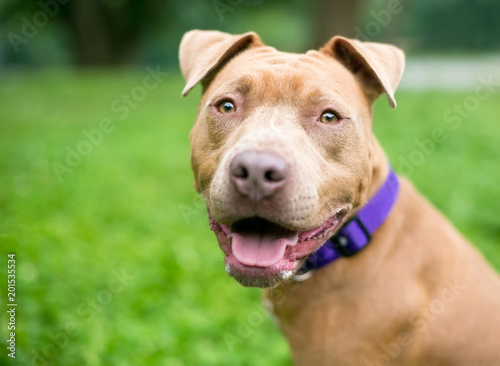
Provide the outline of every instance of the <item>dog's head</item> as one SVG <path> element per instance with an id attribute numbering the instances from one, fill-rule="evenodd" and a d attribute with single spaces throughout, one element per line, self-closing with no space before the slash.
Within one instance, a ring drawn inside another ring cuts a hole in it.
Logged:
<path id="1" fill-rule="evenodd" d="M 386 94 L 391 106 L 395 107 L 394 93 L 401 77 L 404 65 L 404 54 L 394 46 L 357 41 L 335 36 L 321 50 L 298 54 L 284 53 L 264 45 L 256 34 L 231 35 L 219 32 L 194 30 L 185 34 L 180 47 L 180 65 L 187 84 L 182 94 L 186 95 L 197 83 L 202 82 L 203 94 L 196 121 L 191 133 L 191 158 L 196 190 L 202 194 L 207 204 L 211 226 L 225 255 L 226 271 L 246 286 L 270 287 L 289 277 L 300 267 L 304 260 L 338 230 L 342 223 L 366 202 L 375 175 L 384 170 L 387 164 L 371 132 L 373 102 L 382 93 Z"/>

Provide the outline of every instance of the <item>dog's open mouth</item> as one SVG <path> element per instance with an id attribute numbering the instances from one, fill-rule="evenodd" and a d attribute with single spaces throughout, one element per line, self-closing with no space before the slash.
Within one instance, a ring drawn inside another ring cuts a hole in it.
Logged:
<path id="1" fill-rule="evenodd" d="M 246 286 L 267 287 L 274 286 L 282 280 L 289 278 L 301 265 L 307 257 L 321 246 L 328 238 L 332 236 L 341 223 L 348 209 L 343 207 L 321 225 L 311 230 L 302 232 L 290 230 L 267 220 L 257 217 L 246 218 L 235 222 L 230 225 L 224 225 L 219 223 L 210 216 L 211 229 L 215 232 L 221 248 L 225 254 L 226 271 L 242 284 Z"/>

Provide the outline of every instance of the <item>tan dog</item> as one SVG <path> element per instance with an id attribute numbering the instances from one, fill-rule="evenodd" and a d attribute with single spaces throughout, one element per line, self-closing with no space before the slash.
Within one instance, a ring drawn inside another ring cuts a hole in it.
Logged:
<path id="1" fill-rule="evenodd" d="M 405 179 L 401 179 L 396 203 L 365 249 L 350 258 L 341 258 L 314 272 L 303 282 L 294 275 L 308 257 L 364 207 L 384 183 L 390 169 L 385 155 L 371 131 L 373 102 L 382 93 L 386 94 L 392 107 L 396 106 L 394 95 L 404 68 L 404 54 L 394 46 L 333 37 L 321 50 L 298 54 L 284 53 L 263 45 L 256 33 L 233 35 L 212 31 L 191 31 L 184 36 L 180 48 L 180 65 L 186 81 L 184 96 L 200 81 L 204 92 L 191 136 L 192 160 L 196 189 L 206 200 L 213 229 L 224 253 L 227 273 L 244 285 L 266 288 L 265 298 L 290 344 L 297 365 L 415 365 L 424 366 L 465 365 L 469 366 L 500 365 L 500 279 L 483 258 Z"/>

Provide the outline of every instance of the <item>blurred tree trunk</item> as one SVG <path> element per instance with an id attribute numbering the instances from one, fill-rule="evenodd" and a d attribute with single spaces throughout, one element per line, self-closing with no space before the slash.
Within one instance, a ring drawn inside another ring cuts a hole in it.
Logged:
<path id="1" fill-rule="evenodd" d="M 163 13 L 166 3 L 162 0 L 130 0 L 126 1 L 114 0 L 71 0 L 65 7 L 61 7 L 61 13 L 71 38 L 77 63 L 83 66 L 108 65 L 124 64 L 133 62 L 139 41 L 145 30 L 157 24 Z"/>
<path id="2" fill-rule="evenodd" d="M 29 23 L 36 13 L 50 19 L 50 23 L 61 23 L 68 34 L 71 48 L 77 63 L 84 66 L 125 64 L 134 61 L 138 45 L 141 38 L 147 32 L 167 21 L 171 12 L 165 11 L 172 7 L 172 2 L 164 0 L 75 0 L 55 1 L 12 0 L 0 6 L 0 23 L 4 23 L 10 19 L 26 18 Z M 31 25 L 37 32 L 39 28 Z"/>
<path id="3" fill-rule="evenodd" d="M 111 65 L 130 62 L 136 43 L 136 34 L 126 40 L 125 34 L 122 34 L 115 29 L 115 18 L 109 16 L 98 0 L 74 0 L 68 4 L 68 11 L 65 19 L 71 38 L 77 63 L 84 66 L 101 65 Z M 113 9 L 113 12 L 123 13 L 120 9 Z M 127 21 L 124 13 L 124 17 L 123 21 Z"/>
<path id="4" fill-rule="evenodd" d="M 323 45 L 332 37 L 336 35 L 340 35 L 348 37 L 354 37 L 355 33 L 354 28 L 356 25 L 358 10 L 361 0 L 315 0 L 315 17 L 316 21 L 315 44 L 318 48 Z"/>

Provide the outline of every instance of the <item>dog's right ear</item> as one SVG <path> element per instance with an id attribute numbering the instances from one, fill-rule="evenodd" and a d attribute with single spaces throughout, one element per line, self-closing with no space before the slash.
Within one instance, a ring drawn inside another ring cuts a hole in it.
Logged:
<path id="1" fill-rule="evenodd" d="M 217 31 L 209 31 L 193 30 L 186 33 L 183 37 L 180 46 L 179 55 L 181 71 L 186 81 L 185 89 L 182 92 L 182 96 L 186 96 L 195 85 L 206 78 L 210 72 L 215 70 L 224 62 L 242 50 L 250 47 L 263 45 L 260 39 L 256 33 L 250 32 L 240 35 L 232 35 Z"/>

